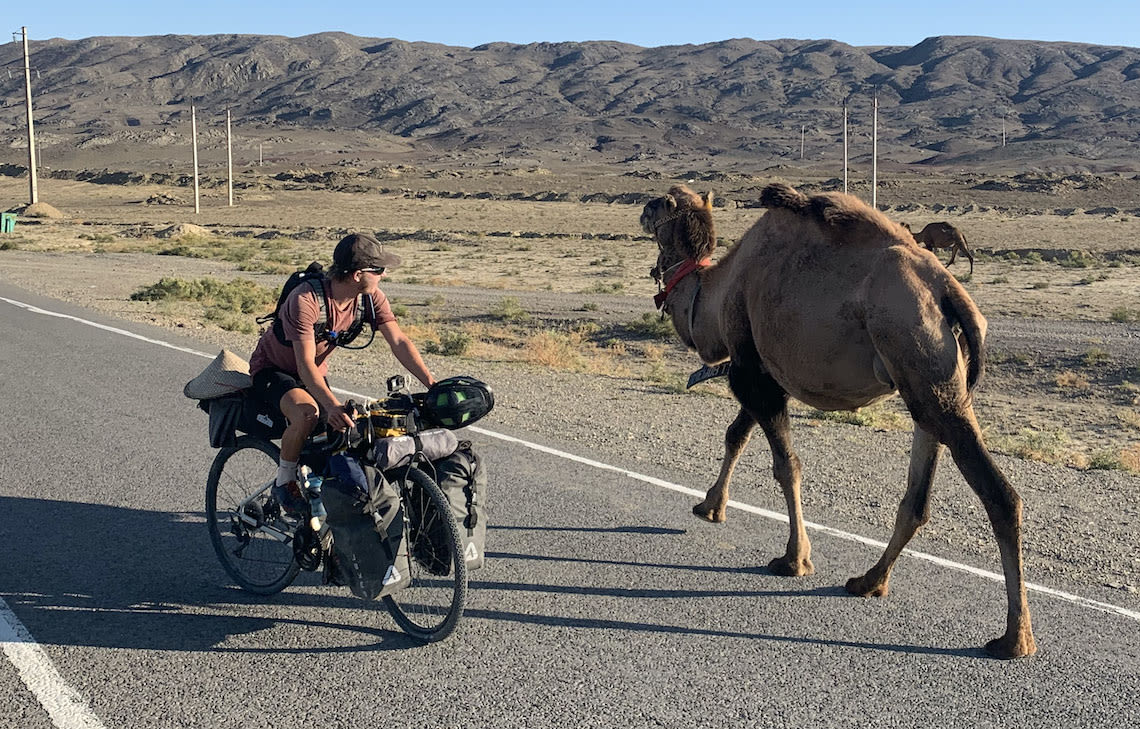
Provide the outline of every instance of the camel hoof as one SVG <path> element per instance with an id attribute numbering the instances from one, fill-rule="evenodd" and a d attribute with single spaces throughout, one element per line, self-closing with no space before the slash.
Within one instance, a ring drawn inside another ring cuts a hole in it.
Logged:
<path id="1" fill-rule="evenodd" d="M 1030 632 L 1024 634 L 1004 635 L 985 644 L 984 649 L 990 655 L 996 658 L 1006 660 L 1026 657 L 1034 654 L 1037 650 L 1034 637 Z"/>
<path id="2" fill-rule="evenodd" d="M 780 557 L 770 561 L 767 568 L 774 574 L 779 576 L 798 577 L 814 574 L 815 570 L 813 565 L 810 559 L 793 559 L 786 557 Z"/>
<path id="3" fill-rule="evenodd" d="M 724 523 L 726 520 L 726 514 L 724 509 L 715 509 L 708 506 L 703 502 L 694 506 L 692 510 L 695 515 L 703 520 L 713 523 Z"/>
<path id="4" fill-rule="evenodd" d="M 847 581 L 845 587 L 848 593 L 858 596 L 867 597 L 883 597 L 887 595 L 889 590 L 887 582 L 880 583 L 872 582 L 865 574 L 864 576 L 852 578 Z"/>

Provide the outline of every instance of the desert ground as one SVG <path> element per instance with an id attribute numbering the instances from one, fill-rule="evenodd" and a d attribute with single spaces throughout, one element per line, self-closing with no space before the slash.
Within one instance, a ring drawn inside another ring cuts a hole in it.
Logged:
<path id="1" fill-rule="evenodd" d="M 0 235 L 0 280 L 127 319 L 192 330 L 196 336 L 248 355 L 257 334 L 254 318 L 269 308 L 286 274 L 312 260 L 328 261 L 333 243 L 347 231 L 372 230 L 406 261 L 383 283 L 405 328 L 416 338 L 436 372 L 497 372 L 503 377 L 560 373 L 558 381 L 574 390 L 574 377 L 631 380 L 675 396 L 699 361 L 677 343 L 650 303 L 657 286 L 648 276 L 656 250 L 637 225 L 642 202 L 678 182 L 716 193 L 718 231 L 723 251 L 763 213 L 753 205 L 765 183 L 780 180 L 809 191 L 843 189 L 834 171 L 784 166 L 738 175 L 627 169 L 447 168 L 295 169 L 280 164 L 277 168 L 243 167 L 235 176 L 234 205 L 230 207 L 222 169 L 206 171 L 197 215 L 186 178 L 90 172 L 41 177 L 40 195 L 61 217 L 20 217 L 14 232 Z M 964 232 L 977 258 L 972 276 L 962 255 L 952 268 L 990 321 L 986 380 L 977 395 L 977 410 L 991 448 L 998 452 L 1072 466 L 1140 471 L 1140 179 L 1126 174 L 922 174 L 898 170 L 881 173 L 876 202 L 892 217 L 917 229 L 934 220 L 947 220 Z M 800 407 L 796 419 L 821 427 L 910 428 L 898 398 L 860 413 L 823 413 Z M 0 208 L 20 210 L 28 197 L 27 177 L 0 177 Z M 378 383 L 392 362 L 346 355 L 346 368 L 375 368 Z M 729 397 L 722 380 L 697 386 L 690 396 Z M 870 200 L 869 186 L 863 170 L 851 177 L 850 192 Z M 609 414 L 636 420 L 637 413 Z"/>

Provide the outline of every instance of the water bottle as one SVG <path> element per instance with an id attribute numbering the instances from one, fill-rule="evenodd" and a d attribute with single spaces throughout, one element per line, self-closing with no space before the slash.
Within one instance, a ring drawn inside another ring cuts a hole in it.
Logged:
<path id="1" fill-rule="evenodd" d="M 321 492 L 323 481 L 323 477 L 311 471 L 307 476 L 305 481 L 306 487 L 306 495 L 309 503 L 311 516 L 310 525 L 314 532 L 319 532 L 321 528 L 321 523 L 327 516 L 327 511 L 323 504 Z"/>

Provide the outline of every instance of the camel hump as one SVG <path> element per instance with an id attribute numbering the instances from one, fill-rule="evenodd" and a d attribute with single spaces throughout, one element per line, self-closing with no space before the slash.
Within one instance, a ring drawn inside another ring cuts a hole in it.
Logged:
<path id="1" fill-rule="evenodd" d="M 899 228 L 880 213 L 856 198 L 835 193 L 820 194 L 809 197 L 782 183 L 772 183 L 762 191 L 760 201 L 762 206 L 771 209 L 782 209 L 813 220 L 838 234 L 850 234 L 853 226 L 857 227 L 870 226 L 865 228 L 868 235 L 873 231 L 896 237 Z"/>
<path id="2" fill-rule="evenodd" d="M 787 209 L 798 214 L 805 214 L 808 210 L 810 202 L 808 197 L 788 185 L 781 183 L 771 183 L 761 191 L 760 202 L 761 206 L 769 209 L 782 208 Z"/>

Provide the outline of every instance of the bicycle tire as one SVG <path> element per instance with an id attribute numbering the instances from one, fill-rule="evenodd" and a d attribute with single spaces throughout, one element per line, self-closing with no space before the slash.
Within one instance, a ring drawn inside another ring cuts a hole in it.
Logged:
<path id="1" fill-rule="evenodd" d="M 461 537 L 446 496 L 429 474 L 411 467 L 394 483 L 400 494 L 405 514 L 404 543 L 400 550 L 409 553 L 410 583 L 396 593 L 383 597 L 384 604 L 400 628 L 413 637 L 426 643 L 441 641 L 455 632 L 466 603 L 468 580 Z M 447 574 L 439 574 L 443 564 L 448 565 Z"/>
<path id="2" fill-rule="evenodd" d="M 253 436 L 243 435 L 237 439 L 234 446 L 220 449 L 211 467 L 206 488 L 206 517 L 212 545 L 225 571 L 241 588 L 259 595 L 273 595 L 288 587 L 295 579 L 300 568 L 294 556 L 292 543 L 297 524 L 285 517 L 266 485 L 274 477 L 280 449 L 271 442 Z"/>

